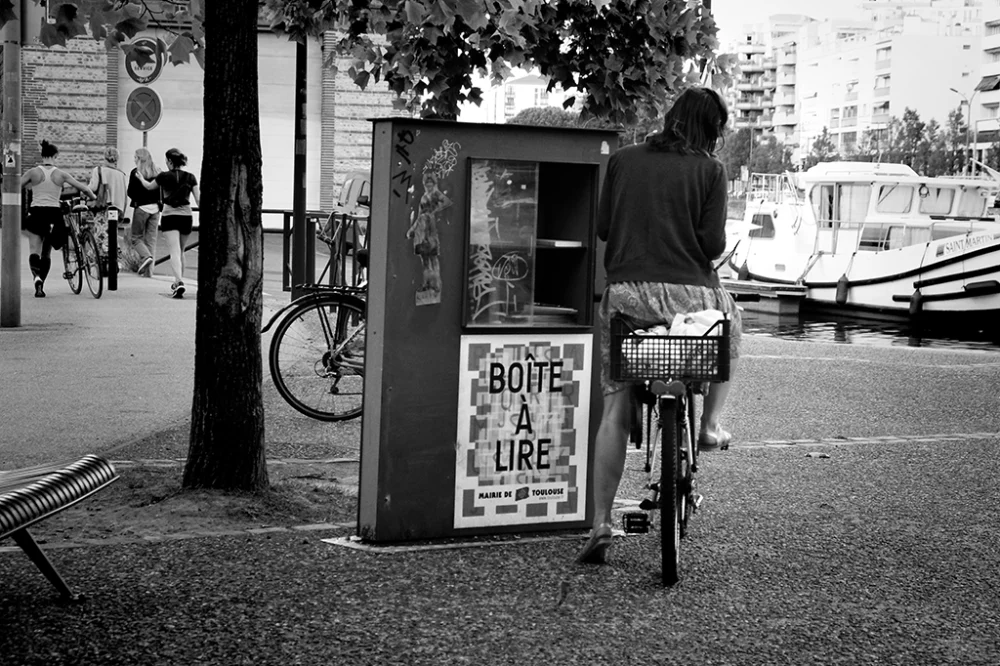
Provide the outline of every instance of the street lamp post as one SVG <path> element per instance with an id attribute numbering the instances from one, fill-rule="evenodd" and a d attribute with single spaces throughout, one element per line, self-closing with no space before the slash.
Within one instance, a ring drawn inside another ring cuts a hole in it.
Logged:
<path id="1" fill-rule="evenodd" d="M 971 116 L 972 106 L 972 102 L 979 91 L 975 90 L 970 97 L 968 97 L 954 88 L 949 88 L 949 90 L 959 95 L 967 106 L 966 150 L 969 158 L 968 165 L 969 175 L 972 175 L 972 160 L 974 156 L 973 151 L 973 147 L 978 141 L 977 131 L 972 126 Z M 974 132 L 976 136 L 973 143 L 970 144 L 970 131 Z"/>

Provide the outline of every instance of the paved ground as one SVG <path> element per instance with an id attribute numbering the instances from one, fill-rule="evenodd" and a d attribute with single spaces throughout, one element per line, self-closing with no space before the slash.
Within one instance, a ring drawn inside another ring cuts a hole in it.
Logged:
<path id="1" fill-rule="evenodd" d="M 727 422 L 738 438 L 732 452 L 707 456 L 701 478 L 707 501 L 684 545 L 684 579 L 674 591 L 659 588 L 656 534 L 618 540 L 609 567 L 579 567 L 570 563 L 580 538 L 445 550 L 357 550 L 320 541 L 351 530 L 283 531 L 62 549 L 51 555 L 69 579 L 92 596 L 83 607 L 53 605 L 50 586 L 21 554 L 0 552 L 0 653 L 9 664 L 383 664 L 687 663 L 696 664 L 1000 664 L 1000 570 L 996 554 L 1000 545 L 1000 353 L 813 343 L 748 336 Z M 114 448 L 186 418 L 191 399 L 194 297 L 177 302 L 165 297 L 169 281 L 122 275 L 120 290 L 95 301 L 54 281 L 44 302 L 31 297 L 25 280 L 22 329 L 0 329 L 0 468 Z M 638 498 L 639 456 L 632 454 L 621 500 Z M 268 309 L 288 298 L 274 286 L 275 254 L 271 246 Z M 283 415 L 285 439 L 296 439 L 296 416 Z"/>

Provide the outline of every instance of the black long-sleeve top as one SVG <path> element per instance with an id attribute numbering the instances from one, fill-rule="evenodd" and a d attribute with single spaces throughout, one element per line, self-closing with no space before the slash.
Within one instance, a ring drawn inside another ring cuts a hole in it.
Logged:
<path id="1" fill-rule="evenodd" d="M 727 181 L 724 165 L 716 159 L 708 156 L 655 151 L 648 143 L 621 148 L 611 155 L 600 200 L 598 218 L 598 237 L 606 242 L 605 263 L 608 283 L 640 281 L 719 287 L 719 277 L 712 267 L 712 260 L 720 257 L 726 247 Z"/>

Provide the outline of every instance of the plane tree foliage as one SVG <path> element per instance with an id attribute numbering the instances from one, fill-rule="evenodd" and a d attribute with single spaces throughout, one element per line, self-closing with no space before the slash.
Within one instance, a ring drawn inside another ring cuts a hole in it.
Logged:
<path id="1" fill-rule="evenodd" d="M 397 106 L 424 117 L 455 118 L 462 102 L 481 102 L 482 91 L 473 82 L 473 73 L 500 84 L 515 67 L 535 68 L 570 94 L 566 106 L 581 98 L 581 115 L 623 127 L 659 115 L 673 93 L 702 80 L 720 88 L 731 82 L 732 56 L 715 56 L 717 27 L 700 3 L 671 0 L 232 0 L 81 0 L 74 2 L 48 1 L 49 20 L 38 26 L 40 41 L 47 47 L 65 46 L 72 38 L 89 37 L 133 55 L 141 66 L 158 55 L 131 42 L 135 36 L 150 28 L 163 30 L 171 64 L 195 62 L 205 69 L 205 107 L 226 111 L 206 115 L 203 155 L 200 252 L 192 426 L 184 486 L 263 491 L 268 485 L 264 453 L 260 335 L 262 284 L 262 184 L 255 38 L 262 18 L 276 32 L 299 42 L 332 31 L 337 36 L 334 56 L 348 59 L 350 76 L 361 89 L 380 81 L 398 95 Z M 0 0 L 0 26 L 16 17 L 14 0 Z"/>

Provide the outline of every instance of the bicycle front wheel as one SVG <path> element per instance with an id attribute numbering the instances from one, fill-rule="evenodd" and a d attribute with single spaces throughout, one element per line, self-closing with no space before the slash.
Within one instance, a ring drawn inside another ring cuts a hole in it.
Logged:
<path id="1" fill-rule="evenodd" d="M 75 294 L 79 294 L 82 289 L 82 285 L 83 277 L 81 269 L 81 254 L 78 241 L 74 233 L 71 230 L 67 235 L 66 241 L 63 246 L 62 250 L 64 265 L 64 272 L 63 276 L 67 281 L 71 290 Z"/>
<path id="2" fill-rule="evenodd" d="M 81 250 L 84 273 L 90 291 L 95 298 L 100 298 L 103 292 L 103 279 L 100 264 L 100 257 L 96 241 L 91 233 L 84 233 L 81 237 Z"/>
<path id="3" fill-rule="evenodd" d="M 270 345 L 269 364 L 276 389 L 293 408 L 314 419 L 325 421 L 339 421 L 358 417 L 362 412 L 365 332 L 366 326 L 364 307 L 362 301 L 337 294 L 324 294 L 314 297 L 307 297 L 284 317 L 276 329 Z"/>
<path id="4" fill-rule="evenodd" d="M 679 562 L 682 514 L 684 510 L 678 480 L 680 469 L 681 428 L 682 408 L 677 397 L 660 397 L 659 404 L 660 430 L 662 439 L 661 460 L 660 501 L 662 573 L 662 581 L 664 586 L 673 586 L 679 579 Z"/>

